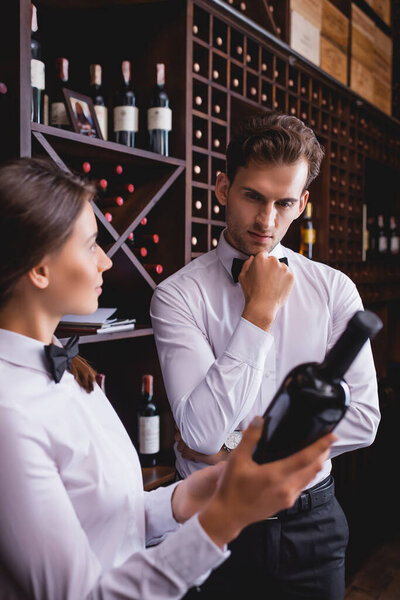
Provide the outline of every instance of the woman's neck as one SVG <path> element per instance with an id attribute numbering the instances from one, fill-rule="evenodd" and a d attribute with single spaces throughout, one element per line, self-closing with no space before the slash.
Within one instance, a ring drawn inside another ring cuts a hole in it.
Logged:
<path id="1" fill-rule="evenodd" d="M 59 321 L 59 317 L 50 315 L 39 306 L 35 306 L 35 301 L 31 299 L 28 301 L 22 297 L 14 296 L 0 311 L 0 328 L 24 335 L 48 344 L 52 342 L 52 338 Z"/>

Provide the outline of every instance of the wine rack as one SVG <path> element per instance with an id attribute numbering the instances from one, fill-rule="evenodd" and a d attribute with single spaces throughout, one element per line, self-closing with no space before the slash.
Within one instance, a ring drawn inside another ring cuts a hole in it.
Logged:
<path id="1" fill-rule="evenodd" d="M 395 172 L 400 170 L 400 124 L 365 103 L 355 94 L 306 61 L 266 31 L 260 36 L 260 27 L 251 27 L 250 22 L 223 11 L 214 4 L 200 0 L 188 4 L 188 35 L 187 72 L 192 86 L 187 92 L 187 126 L 190 136 L 186 154 L 187 165 L 193 165 L 187 172 L 187 211 L 192 223 L 185 250 L 186 262 L 213 248 L 212 241 L 218 228 L 223 228 L 224 211 L 213 212 L 218 204 L 214 194 L 216 173 L 224 168 L 224 151 L 236 122 L 246 116 L 268 110 L 276 110 L 299 117 L 315 131 L 326 152 L 319 176 L 310 189 L 315 210 L 313 219 L 317 230 L 315 257 L 349 274 L 357 283 L 365 303 L 373 303 L 379 299 L 400 298 L 400 261 L 383 259 L 376 265 L 364 260 L 364 239 L 363 204 L 368 201 L 368 191 L 365 186 L 366 165 L 367 161 L 387 164 Z M 283 243 L 297 251 L 299 244 L 299 230 L 295 223 Z M 399 203 L 392 207 L 398 222 L 400 218 Z M 387 280 L 392 281 L 389 286 L 382 285 Z"/>

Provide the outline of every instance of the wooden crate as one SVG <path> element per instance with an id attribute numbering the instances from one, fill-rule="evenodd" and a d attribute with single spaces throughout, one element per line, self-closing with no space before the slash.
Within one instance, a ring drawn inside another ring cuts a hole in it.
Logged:
<path id="1" fill-rule="evenodd" d="M 320 41 L 320 67 L 339 81 L 347 86 L 347 75 L 348 59 L 346 54 L 329 39 L 321 34 Z"/>
<path id="2" fill-rule="evenodd" d="M 370 38 L 363 34 L 360 30 L 353 26 L 352 28 L 351 51 L 351 57 L 361 63 L 366 67 L 371 68 L 374 62 L 374 40 Z"/>
<path id="3" fill-rule="evenodd" d="M 349 19 L 328 0 L 323 0 L 322 11 L 322 21 L 321 34 L 333 42 L 337 46 L 343 50 L 346 54 L 348 48 L 349 34 Z"/>
<path id="4" fill-rule="evenodd" d="M 352 58 L 351 62 L 350 77 L 350 87 L 358 94 L 373 104 L 375 100 L 374 87 L 374 77 L 370 68 L 368 68 L 362 63 Z"/>
<path id="5" fill-rule="evenodd" d="M 320 30 L 314 25 L 300 14 L 295 11 L 291 11 L 290 44 L 294 50 L 309 60 L 319 66 L 320 62 Z"/>
<path id="6" fill-rule="evenodd" d="M 290 0 L 290 10 L 295 12 L 301 15 L 305 19 L 309 22 L 313 24 L 318 30 L 321 30 L 322 20 L 322 0 Z"/>
<path id="7" fill-rule="evenodd" d="M 352 28 L 356 29 L 369 39 L 373 43 L 375 36 L 375 23 L 356 5 L 352 2 L 351 8 L 351 12 Z"/>
<path id="8" fill-rule="evenodd" d="M 374 77 L 373 86 L 373 104 L 390 116 L 392 113 L 392 89 L 390 85 L 388 85 L 377 77 Z"/>
<path id="9" fill-rule="evenodd" d="M 390 26 L 391 22 L 391 0 L 372 0 L 372 6 L 375 11 L 379 16 L 386 24 Z"/>

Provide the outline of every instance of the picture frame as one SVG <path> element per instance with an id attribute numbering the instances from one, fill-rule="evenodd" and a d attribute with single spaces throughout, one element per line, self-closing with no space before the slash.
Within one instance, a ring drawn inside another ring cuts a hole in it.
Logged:
<path id="1" fill-rule="evenodd" d="M 99 139 L 103 139 L 100 126 L 97 118 L 92 99 L 88 96 L 66 88 L 62 89 L 64 95 L 67 112 L 69 116 L 74 131 L 89 137 L 94 137 Z"/>

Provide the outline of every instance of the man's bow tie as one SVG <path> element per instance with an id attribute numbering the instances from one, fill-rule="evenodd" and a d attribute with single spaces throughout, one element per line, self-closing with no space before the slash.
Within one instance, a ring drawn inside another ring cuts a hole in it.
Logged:
<path id="1" fill-rule="evenodd" d="M 46 356 L 47 357 L 51 372 L 55 382 L 58 383 L 61 379 L 65 370 L 70 368 L 72 360 L 78 353 L 78 344 L 79 336 L 76 335 L 70 338 L 64 348 L 53 344 L 46 345 L 44 348 Z"/>
<path id="2" fill-rule="evenodd" d="M 244 259 L 236 258 L 234 258 L 232 262 L 231 271 L 232 276 L 235 283 L 237 283 L 242 267 L 245 261 Z M 279 259 L 279 261 L 288 265 L 288 261 L 287 257 L 283 257 Z"/>

